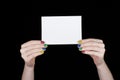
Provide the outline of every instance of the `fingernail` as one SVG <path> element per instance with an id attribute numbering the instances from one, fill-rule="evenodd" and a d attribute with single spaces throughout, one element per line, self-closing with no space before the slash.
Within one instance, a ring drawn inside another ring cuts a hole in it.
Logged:
<path id="1" fill-rule="evenodd" d="M 41 40 L 41 44 L 44 44 L 46 42 L 42 41 Z"/>
<path id="2" fill-rule="evenodd" d="M 42 48 L 42 50 L 46 51 L 46 48 Z"/>
<path id="3" fill-rule="evenodd" d="M 82 45 L 78 44 L 77 47 L 80 48 L 81 46 Z"/>
<path id="4" fill-rule="evenodd" d="M 80 46 L 79 51 L 82 51 L 82 47 L 81 48 Z"/>
<path id="5" fill-rule="evenodd" d="M 40 53 L 43 54 L 44 52 L 44 50 L 41 50 Z"/>
<path id="6" fill-rule="evenodd" d="M 79 39 L 78 44 L 82 44 L 82 40 L 80 40 Z"/>
<path id="7" fill-rule="evenodd" d="M 44 47 L 47 48 L 49 46 L 46 44 L 44 44 Z"/>
<path id="8" fill-rule="evenodd" d="M 85 51 L 82 51 L 82 53 L 85 53 Z"/>

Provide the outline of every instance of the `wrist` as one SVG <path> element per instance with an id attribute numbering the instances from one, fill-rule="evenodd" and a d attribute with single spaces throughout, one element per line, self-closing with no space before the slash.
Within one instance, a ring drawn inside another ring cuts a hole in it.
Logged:
<path id="1" fill-rule="evenodd" d="M 26 68 L 33 69 L 34 69 L 35 64 L 30 65 L 30 64 L 25 63 L 24 67 Z"/>
<path id="2" fill-rule="evenodd" d="M 104 60 L 98 65 L 96 65 L 97 69 L 100 69 L 106 65 L 105 61 Z"/>

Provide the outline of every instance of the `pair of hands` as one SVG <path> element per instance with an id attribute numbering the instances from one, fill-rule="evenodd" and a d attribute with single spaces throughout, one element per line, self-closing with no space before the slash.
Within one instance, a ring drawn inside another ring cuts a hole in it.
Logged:
<path id="1" fill-rule="evenodd" d="M 105 46 L 102 40 L 98 39 L 83 39 L 81 44 L 80 45 L 81 50 L 79 51 L 82 51 L 83 54 L 86 54 L 91 56 L 96 66 L 97 66 L 101 65 L 104 61 L 105 47 Z M 35 58 L 40 55 L 44 54 L 44 52 L 41 52 L 43 48 L 45 48 L 44 44 L 46 44 L 42 41 L 38 40 L 33 40 L 29 41 L 21 45 L 21 50 L 20 48 L 21 55 L 24 60 L 26 65 L 30 67 L 34 67 L 35 62 Z"/>

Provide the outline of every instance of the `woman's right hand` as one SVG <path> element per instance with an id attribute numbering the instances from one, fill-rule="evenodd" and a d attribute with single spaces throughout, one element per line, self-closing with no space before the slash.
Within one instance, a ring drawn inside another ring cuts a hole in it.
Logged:
<path id="1" fill-rule="evenodd" d="M 47 47 L 45 46 L 44 45 L 44 41 L 36 40 L 33 40 L 29 41 L 21 45 L 21 50 L 20 48 L 21 56 L 24 60 L 25 61 L 25 65 L 27 65 L 29 67 L 34 67 L 35 62 L 35 58 L 40 55 L 42 55 Z"/>

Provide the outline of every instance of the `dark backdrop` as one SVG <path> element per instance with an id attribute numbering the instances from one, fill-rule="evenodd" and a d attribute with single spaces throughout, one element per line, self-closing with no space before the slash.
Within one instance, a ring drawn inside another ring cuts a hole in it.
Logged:
<path id="1" fill-rule="evenodd" d="M 115 25 L 116 15 L 114 11 L 114 7 L 113 9 L 109 3 L 107 7 L 104 6 L 107 4 L 103 4 L 101 8 L 101 4 L 100 3 L 98 4 L 90 2 L 90 5 L 89 2 L 85 5 L 81 3 L 76 4 L 72 5 L 68 4 L 67 5 L 63 4 L 55 4 L 55 6 L 51 5 L 47 5 L 37 6 L 33 3 L 31 8 L 26 7 L 23 12 L 27 14 L 27 16 L 19 16 L 18 27 L 15 28 L 15 35 L 16 33 L 15 40 L 15 55 L 15 60 L 14 60 L 16 64 L 15 66 L 16 74 L 16 80 L 20 80 L 22 73 L 24 65 L 24 62 L 21 57 L 19 52 L 21 44 L 27 41 L 32 40 L 40 40 L 41 38 L 41 19 L 40 21 L 41 16 L 64 16 L 77 15 L 81 15 L 82 17 L 82 22 L 83 38 L 98 38 L 103 40 L 106 46 L 106 51 L 105 60 L 113 75 L 116 80 L 118 80 L 119 76 L 118 59 L 119 59 L 118 54 L 117 41 L 118 41 L 117 26 Z M 91 58 L 87 55 L 81 54 L 78 50 L 76 45 L 60 45 L 56 46 L 50 45 L 47 49 L 44 55 L 37 57 L 36 61 L 35 74 L 35 79 L 38 80 L 47 80 L 51 79 L 56 80 L 61 79 L 84 80 L 99 80 L 95 65 L 94 64 Z M 32 14 L 33 15 L 28 16 L 28 14 Z M 82 7 L 81 8 L 81 4 L 84 6 Z"/>

